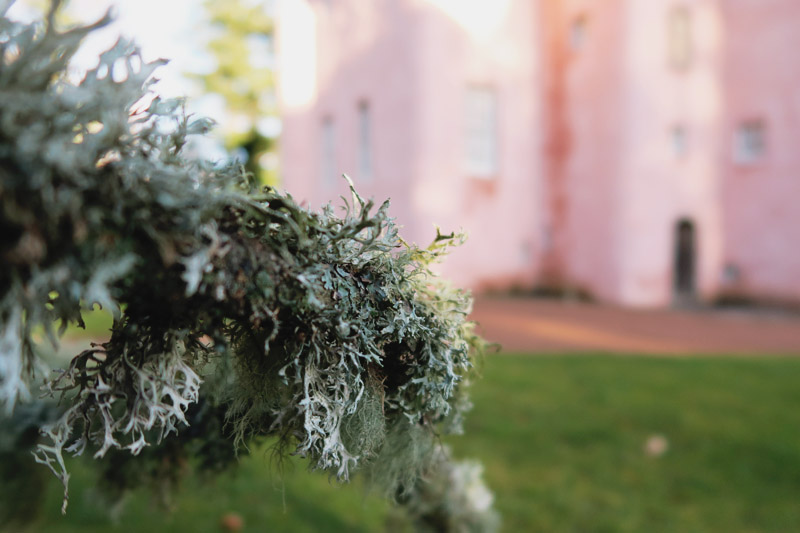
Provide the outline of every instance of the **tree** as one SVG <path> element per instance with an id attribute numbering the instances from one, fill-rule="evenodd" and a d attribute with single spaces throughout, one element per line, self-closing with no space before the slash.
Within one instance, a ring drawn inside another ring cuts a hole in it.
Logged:
<path id="1" fill-rule="evenodd" d="M 443 490 L 460 470 L 439 442 L 439 434 L 457 431 L 469 403 L 465 395 L 474 353 L 482 344 L 467 319 L 470 296 L 437 280 L 427 267 L 461 237 L 438 234 L 431 246 L 421 249 L 400 239 L 385 202 L 377 208 L 354 191 L 342 217 L 330 207 L 313 213 L 270 187 L 260 188 L 242 167 L 188 159 L 181 153 L 188 136 L 205 134 L 210 122 L 186 117 L 179 100 L 164 100 L 147 91 L 159 62 L 144 63 L 131 43 L 122 41 L 102 55 L 98 66 L 73 85 L 63 73 L 84 36 L 109 21 L 58 32 L 54 23 L 56 1 L 44 25 L 21 25 L 4 17 L 8 6 L 0 4 L 0 402 L 12 427 L 39 426 L 42 437 L 35 447 L 36 460 L 48 466 L 64 484 L 66 510 L 68 479 L 63 454 L 90 451 L 104 464 L 106 482 L 116 488 L 135 482 L 143 469 L 124 467 L 131 461 L 153 461 L 162 466 L 148 475 L 166 483 L 178 474 L 181 457 L 192 454 L 208 469 L 228 468 L 251 441 L 273 435 L 279 452 L 306 456 L 314 467 L 347 481 L 356 470 L 369 477 L 377 488 L 406 506 L 420 525 L 438 530 L 488 527 L 493 517 L 484 502 L 474 508 L 459 489 Z M 34 328 L 42 328 L 53 345 L 68 323 L 82 324 L 81 313 L 96 304 L 114 312 L 111 340 L 83 351 L 44 385 L 46 391 L 62 400 L 54 417 L 48 409 L 14 409 L 32 400 L 32 379 L 46 365 L 34 340 Z"/>
<path id="2" fill-rule="evenodd" d="M 274 68 L 272 64 L 274 25 L 265 0 L 205 0 L 204 6 L 214 33 L 208 44 L 208 49 L 217 66 L 212 72 L 194 76 L 202 82 L 204 91 L 221 95 L 225 102 L 227 113 L 236 118 L 237 128 L 226 131 L 226 146 L 230 150 L 240 147 L 246 154 L 245 168 L 264 183 L 275 184 L 277 180 L 275 168 L 265 168 L 262 162 L 264 156 L 275 155 L 275 137 L 268 137 L 259 130 L 258 122 L 266 117 L 276 117 Z"/>

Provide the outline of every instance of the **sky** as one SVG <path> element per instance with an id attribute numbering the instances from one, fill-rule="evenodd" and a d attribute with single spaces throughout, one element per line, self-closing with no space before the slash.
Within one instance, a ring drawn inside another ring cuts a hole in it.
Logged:
<path id="1" fill-rule="evenodd" d="M 220 130 L 225 124 L 224 100 L 216 95 L 204 95 L 200 85 L 186 77 L 185 72 L 207 72 L 214 68 L 214 61 L 205 51 L 205 44 L 211 35 L 211 29 L 204 19 L 205 14 L 202 8 L 202 0 L 69 0 L 66 9 L 66 15 L 70 21 L 89 23 L 100 19 L 111 8 L 114 20 L 109 26 L 95 32 L 88 37 L 71 64 L 77 74 L 82 71 L 96 66 L 99 54 L 111 47 L 121 36 L 135 41 L 140 48 L 144 60 L 169 59 L 169 63 L 156 71 L 156 77 L 160 80 L 152 89 L 163 97 L 188 97 L 187 108 L 188 112 L 212 118 L 220 124 Z M 26 21 L 41 18 L 41 0 L 17 0 L 8 12 L 9 18 Z M 203 147 L 212 151 L 212 158 L 225 157 L 218 141 Z"/>
<path id="2" fill-rule="evenodd" d="M 111 47 L 120 36 L 134 39 L 141 48 L 143 57 L 146 61 L 162 58 L 170 59 L 170 64 L 159 71 L 159 92 L 165 96 L 190 96 L 197 91 L 181 72 L 190 71 L 206 71 L 214 66 L 203 50 L 204 40 L 208 38 L 209 32 L 203 21 L 202 1 L 196 0 L 70 0 L 65 14 L 72 20 L 83 22 L 91 22 L 101 18 L 110 7 L 115 19 L 113 23 L 89 36 L 75 59 L 73 66 L 80 68 L 90 68 L 96 64 L 99 53 Z M 9 12 L 10 17 L 27 20 L 38 17 L 35 5 L 43 3 L 35 0 L 17 0 Z"/>

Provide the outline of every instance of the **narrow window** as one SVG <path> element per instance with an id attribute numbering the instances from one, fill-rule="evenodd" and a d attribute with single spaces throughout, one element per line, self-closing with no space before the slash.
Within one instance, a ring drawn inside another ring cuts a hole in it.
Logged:
<path id="1" fill-rule="evenodd" d="M 685 127 L 681 125 L 672 126 L 670 133 L 673 156 L 677 159 L 684 158 L 688 150 L 687 132 Z"/>
<path id="2" fill-rule="evenodd" d="M 360 102 L 358 109 L 358 162 L 359 176 L 362 180 L 366 181 L 371 179 L 373 174 L 372 163 L 371 122 L 371 116 L 369 104 L 366 102 Z"/>
<path id="3" fill-rule="evenodd" d="M 322 122 L 321 157 L 321 175 L 323 183 L 330 184 L 334 182 L 336 175 L 335 146 L 335 127 L 332 117 L 325 117 Z"/>
<path id="4" fill-rule="evenodd" d="M 569 30 L 569 42 L 573 50 L 581 50 L 585 44 L 587 29 L 587 19 L 585 15 L 579 15 L 572 20 Z"/>
<path id="5" fill-rule="evenodd" d="M 484 87 L 468 87 L 466 92 L 465 113 L 465 150 L 464 159 L 466 172 L 470 177 L 485 178 L 493 178 L 497 172 L 497 108 L 496 95 L 492 89 Z"/>
<path id="6" fill-rule="evenodd" d="M 689 9 L 683 6 L 678 6 L 671 9 L 668 16 L 667 29 L 668 61 L 671 67 L 677 70 L 683 70 L 689 67 L 691 60 L 692 50 L 691 27 L 691 19 Z"/>
<path id="7" fill-rule="evenodd" d="M 766 150 L 765 127 L 762 121 L 758 120 L 753 120 L 742 123 L 737 130 L 734 141 L 734 159 L 736 163 L 743 165 L 755 164 L 763 158 Z"/>

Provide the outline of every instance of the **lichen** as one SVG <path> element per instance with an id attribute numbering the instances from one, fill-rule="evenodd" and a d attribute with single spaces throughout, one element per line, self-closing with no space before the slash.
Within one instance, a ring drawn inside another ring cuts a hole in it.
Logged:
<path id="1" fill-rule="evenodd" d="M 243 452 L 254 438 L 277 437 L 279 450 L 309 458 L 311 465 L 346 481 L 355 470 L 366 469 L 387 494 L 406 494 L 430 464 L 439 432 L 454 430 L 468 405 L 463 390 L 479 340 L 467 319 L 471 297 L 437 279 L 428 268 L 463 237 L 438 233 L 431 246 L 422 248 L 401 240 L 386 202 L 377 207 L 353 190 L 340 215 L 331 205 L 315 213 L 298 204 L 290 195 L 270 188 L 258 189 L 241 167 L 186 158 L 183 149 L 191 136 L 206 133 L 209 121 L 186 116 L 180 100 L 163 100 L 149 91 L 153 72 L 161 62 L 144 63 L 134 45 L 121 40 L 76 84 L 64 74 L 84 35 L 108 22 L 57 31 L 52 10 L 45 25 L 20 25 L 0 16 L 0 329 L 0 401 L 10 413 L 17 402 L 29 400 L 37 359 L 31 332 L 41 326 L 55 344 L 54 322 L 82 324 L 81 313 L 97 303 L 115 314 L 110 340 L 82 352 L 45 384 L 45 392 L 61 400 L 64 414 L 44 427 L 35 458 L 53 470 L 68 490 L 64 454 L 91 451 L 97 459 L 124 449 L 134 455 L 172 441 L 171 454 L 194 439 L 189 423 L 214 429 L 209 441 L 225 440 Z M 221 456 L 217 445 L 192 449 L 199 455 Z"/>

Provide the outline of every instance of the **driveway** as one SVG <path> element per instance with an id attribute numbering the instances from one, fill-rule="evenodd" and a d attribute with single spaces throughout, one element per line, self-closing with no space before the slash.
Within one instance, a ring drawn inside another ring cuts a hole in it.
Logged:
<path id="1" fill-rule="evenodd" d="M 754 309 L 722 310 L 640 310 L 585 303 L 535 299 L 478 297 L 471 318 L 479 323 L 478 331 L 488 340 L 500 343 L 503 351 L 542 353 L 604 352 L 659 355 L 724 354 L 747 355 L 800 355 L 800 314 Z"/>

